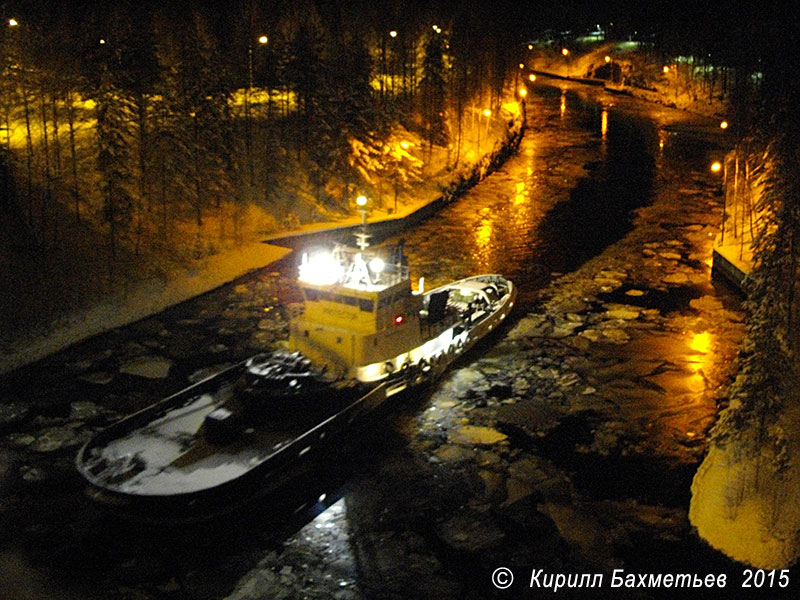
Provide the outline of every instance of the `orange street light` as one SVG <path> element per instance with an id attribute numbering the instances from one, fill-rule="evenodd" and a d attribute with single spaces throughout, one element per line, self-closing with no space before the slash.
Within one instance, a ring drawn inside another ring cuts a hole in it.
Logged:
<path id="1" fill-rule="evenodd" d="M 569 51 L 567 48 L 562 48 L 561 52 L 563 56 L 568 56 L 570 52 Z"/>
<path id="2" fill-rule="evenodd" d="M 611 62 L 611 57 L 608 55 L 607 54 L 604 58 L 605 62 L 607 63 Z"/>
<path id="3" fill-rule="evenodd" d="M 490 117 L 492 113 L 493 112 L 489 109 L 484 109 L 483 111 L 483 115 L 487 117 Z"/>
<path id="4" fill-rule="evenodd" d="M 519 67 L 520 69 L 524 69 L 524 63 L 519 63 Z"/>
<path id="5" fill-rule="evenodd" d="M 722 167 L 721 163 L 717 161 L 716 161 L 711 165 L 710 170 L 715 173 L 716 173 L 720 171 Z"/>
<path id="6" fill-rule="evenodd" d="M 520 88 L 519 93 L 520 96 L 524 98 L 527 94 L 527 90 L 524 88 Z"/>
<path id="7" fill-rule="evenodd" d="M 668 73 L 670 69 L 669 66 L 665 65 L 664 65 L 662 69 L 663 73 Z"/>
<path id="8" fill-rule="evenodd" d="M 531 73 L 528 78 L 531 82 L 533 82 L 537 79 L 536 78 L 535 74 Z"/>
<path id="9" fill-rule="evenodd" d="M 267 44 L 268 42 L 268 36 L 264 35 L 262 35 L 258 38 L 258 42 L 263 45 Z"/>
<path id="10" fill-rule="evenodd" d="M 727 129 L 729 125 L 727 121 L 725 120 L 723 120 L 719 125 L 721 129 Z"/>
<path id="11" fill-rule="evenodd" d="M 528 46 L 527 46 L 529 51 L 532 51 L 534 47 L 532 44 L 528 44 Z"/>

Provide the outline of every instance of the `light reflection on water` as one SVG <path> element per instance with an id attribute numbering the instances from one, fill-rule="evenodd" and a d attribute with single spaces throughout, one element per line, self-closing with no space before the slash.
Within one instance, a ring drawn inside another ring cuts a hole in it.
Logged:
<path id="1" fill-rule="evenodd" d="M 543 287 L 553 272 L 568 273 L 618 239 L 630 228 L 631 210 L 648 203 L 653 174 L 652 150 L 648 144 L 648 137 L 655 137 L 651 124 L 614 117 L 613 107 L 600 111 L 601 105 L 585 101 L 563 89 L 536 89 L 529 97 L 529 128 L 515 157 L 460 199 L 424 223 L 403 234 L 413 277 L 425 276 L 431 287 L 480 272 L 501 273 L 515 280 L 523 293 Z M 580 165 L 589 165 L 589 173 L 580 169 Z"/>

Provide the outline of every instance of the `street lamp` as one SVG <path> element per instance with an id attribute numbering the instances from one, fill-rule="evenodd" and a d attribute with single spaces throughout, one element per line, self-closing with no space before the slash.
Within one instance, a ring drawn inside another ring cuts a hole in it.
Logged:
<path id="1" fill-rule="evenodd" d="M 250 180 L 251 186 L 254 182 L 255 174 L 255 168 L 252 156 L 252 127 L 250 111 L 250 97 L 253 85 L 253 50 L 252 41 L 248 41 L 248 84 L 245 93 L 245 104 L 246 140 L 246 153 L 248 158 L 250 175 Z M 269 41 L 267 35 L 262 35 L 257 38 L 258 43 L 265 46 Z M 268 109 L 269 107 L 269 98 L 268 100 Z"/>
<path id="2" fill-rule="evenodd" d="M 571 77 L 570 76 L 570 63 L 569 58 L 570 52 L 565 46 L 561 51 L 562 55 L 566 58 L 567 64 L 567 78 Z"/>
<path id="3" fill-rule="evenodd" d="M 11 27 L 15 27 L 19 25 L 19 22 L 13 17 L 8 20 L 8 26 Z"/>

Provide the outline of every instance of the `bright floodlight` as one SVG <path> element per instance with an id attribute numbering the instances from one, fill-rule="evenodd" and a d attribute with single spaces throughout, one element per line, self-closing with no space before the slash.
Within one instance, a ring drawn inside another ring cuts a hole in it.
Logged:
<path id="1" fill-rule="evenodd" d="M 723 120 L 719 125 L 721 129 L 725 129 L 728 128 L 729 125 L 727 121 L 725 120 Z"/>
<path id="2" fill-rule="evenodd" d="M 396 30 L 391 30 L 389 33 L 390 37 L 394 38 L 398 35 Z"/>
<path id="3" fill-rule="evenodd" d="M 341 264 L 328 252 L 316 252 L 310 256 L 304 253 L 302 262 L 299 269 L 299 279 L 304 282 L 316 285 L 331 285 L 340 280 L 343 274 L 343 270 Z"/>
<path id="4" fill-rule="evenodd" d="M 268 36 L 264 35 L 262 35 L 258 38 L 258 42 L 263 45 L 268 43 Z"/>
<path id="5" fill-rule="evenodd" d="M 519 93 L 521 97 L 525 97 L 527 94 L 527 90 L 524 88 L 520 88 Z"/>
<path id="6" fill-rule="evenodd" d="M 492 113 L 490 109 L 484 109 L 483 112 L 484 116 L 488 117 L 491 116 Z"/>
<path id="7" fill-rule="evenodd" d="M 10 18 L 8 21 L 8 25 L 11 27 L 15 27 L 19 25 L 18 21 L 14 18 Z"/>
<path id="8" fill-rule="evenodd" d="M 528 78 L 532 82 L 536 80 L 536 78 L 535 74 L 531 73 Z"/>
<path id="9" fill-rule="evenodd" d="M 605 62 L 608 63 L 611 61 L 611 57 L 608 55 L 607 54 L 604 58 Z"/>
<path id="10" fill-rule="evenodd" d="M 569 50 L 566 48 L 562 48 L 562 52 L 561 50 L 562 55 L 567 56 L 569 55 Z"/>
<path id="11" fill-rule="evenodd" d="M 379 257 L 375 257 L 369 261 L 368 266 L 370 271 L 374 273 L 380 273 L 384 270 L 385 266 L 385 262 Z"/>
<path id="12" fill-rule="evenodd" d="M 715 173 L 720 171 L 722 167 L 721 163 L 717 161 L 712 164 L 710 168 L 712 172 L 716 172 Z"/>
<path id="13" fill-rule="evenodd" d="M 366 206 L 367 202 L 367 200 L 366 196 L 362 195 L 361 195 L 356 198 L 356 204 L 359 206 Z"/>

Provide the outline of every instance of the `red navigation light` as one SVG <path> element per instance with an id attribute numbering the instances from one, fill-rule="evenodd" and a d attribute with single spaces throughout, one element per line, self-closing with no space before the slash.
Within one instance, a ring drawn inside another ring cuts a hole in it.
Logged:
<path id="1" fill-rule="evenodd" d="M 403 315 L 397 315 L 394 319 L 394 323 L 397 325 L 399 325 L 403 323 L 404 322 L 404 318 Z"/>

